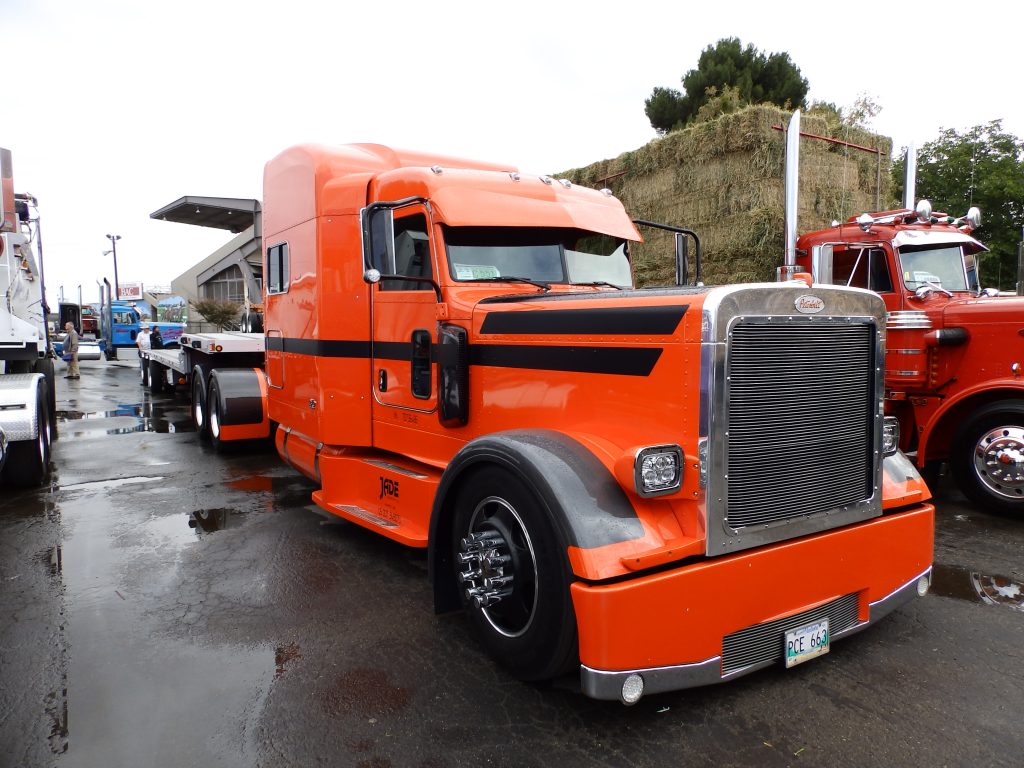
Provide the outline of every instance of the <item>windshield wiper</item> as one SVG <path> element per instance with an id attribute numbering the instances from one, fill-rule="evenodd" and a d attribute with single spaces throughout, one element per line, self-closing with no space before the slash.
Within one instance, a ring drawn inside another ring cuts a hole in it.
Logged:
<path id="1" fill-rule="evenodd" d="M 550 291 L 551 285 L 545 282 L 528 278 L 516 276 L 499 276 L 497 277 L 475 278 L 470 282 L 487 282 L 491 283 L 500 282 L 525 283 L 533 285 L 541 289 L 545 292 Z"/>
<path id="2" fill-rule="evenodd" d="M 603 286 L 610 287 L 614 288 L 618 290 L 622 290 L 622 286 L 618 285 L 605 281 L 589 281 L 587 282 L 581 282 L 573 283 L 573 285 L 584 286 Z"/>

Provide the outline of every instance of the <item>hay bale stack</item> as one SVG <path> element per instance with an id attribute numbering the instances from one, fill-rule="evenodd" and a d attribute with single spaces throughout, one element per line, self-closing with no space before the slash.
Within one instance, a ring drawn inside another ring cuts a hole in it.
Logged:
<path id="1" fill-rule="evenodd" d="M 784 133 L 772 127 L 788 125 L 791 113 L 772 106 L 757 105 L 660 137 L 647 145 L 614 158 L 555 175 L 582 185 L 613 190 L 632 217 L 690 228 L 697 232 L 702 242 L 704 281 L 709 284 L 773 280 L 776 266 L 782 264 L 784 249 Z M 798 232 L 805 232 L 829 226 L 833 220 L 891 207 L 890 139 L 858 129 L 829 125 L 822 117 L 804 115 L 801 130 L 880 150 L 880 155 L 805 137 L 801 140 Z M 675 273 L 672 235 L 647 229 L 643 232 L 646 242 L 633 250 L 637 283 L 642 286 L 671 284 Z"/>

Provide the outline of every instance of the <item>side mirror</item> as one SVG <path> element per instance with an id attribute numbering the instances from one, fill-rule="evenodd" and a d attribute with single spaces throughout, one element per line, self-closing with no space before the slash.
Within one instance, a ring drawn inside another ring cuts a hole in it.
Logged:
<path id="1" fill-rule="evenodd" d="M 464 426 L 468 421 L 469 393 L 469 364 L 468 333 L 464 328 L 452 325 L 442 325 L 437 333 L 440 346 L 438 356 L 439 380 L 438 406 L 440 423 L 448 428 Z"/>
<path id="2" fill-rule="evenodd" d="M 394 243 L 393 212 L 391 208 L 378 203 L 367 207 L 362 213 L 363 260 L 366 272 L 375 271 L 379 274 L 394 273 Z"/>

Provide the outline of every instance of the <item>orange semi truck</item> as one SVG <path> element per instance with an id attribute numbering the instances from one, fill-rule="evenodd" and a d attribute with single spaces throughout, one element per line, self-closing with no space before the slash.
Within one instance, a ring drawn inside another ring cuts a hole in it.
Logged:
<path id="1" fill-rule="evenodd" d="M 628 250 L 641 234 L 613 195 L 512 168 L 364 145 L 302 145 L 279 154 L 265 166 L 262 232 L 264 251 L 264 361 L 231 365 L 232 335 L 185 335 L 180 375 L 160 366 L 169 384 L 191 379 L 196 427 L 219 441 L 272 435 L 281 458 L 317 483 L 312 499 L 325 511 L 409 546 L 426 549 L 437 611 L 465 609 L 486 651 L 521 680 L 544 680 L 575 672 L 589 697 L 635 703 L 642 695 L 725 681 L 776 663 L 790 666 L 826 653 L 833 641 L 862 629 L 929 588 L 933 546 L 933 511 L 926 488 L 882 414 L 885 307 L 873 292 L 799 281 L 739 286 L 633 289 Z"/>

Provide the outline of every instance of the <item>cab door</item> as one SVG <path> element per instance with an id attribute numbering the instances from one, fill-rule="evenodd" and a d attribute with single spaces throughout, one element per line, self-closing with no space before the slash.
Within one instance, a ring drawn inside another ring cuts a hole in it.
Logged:
<path id="1" fill-rule="evenodd" d="M 372 319 L 371 354 L 375 419 L 412 427 L 426 426 L 425 415 L 435 412 L 437 405 L 435 378 L 434 350 L 437 340 L 437 308 L 440 296 L 435 277 L 437 272 L 431 233 L 429 208 L 421 201 L 409 204 L 389 206 L 372 206 L 364 212 L 364 237 L 370 236 L 369 265 L 374 272 L 370 286 Z"/>

